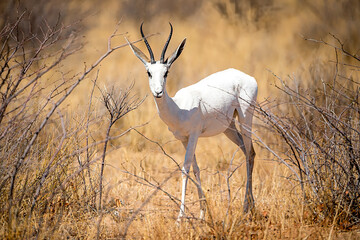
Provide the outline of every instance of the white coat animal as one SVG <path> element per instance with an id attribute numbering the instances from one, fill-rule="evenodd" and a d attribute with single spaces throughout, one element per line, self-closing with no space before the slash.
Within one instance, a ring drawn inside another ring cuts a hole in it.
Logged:
<path id="1" fill-rule="evenodd" d="M 185 158 L 182 170 L 182 191 L 180 211 L 178 221 L 185 216 L 185 202 L 186 188 L 188 180 L 188 174 L 192 164 L 197 183 L 198 193 L 200 200 L 200 219 L 204 219 L 206 209 L 204 195 L 201 187 L 200 172 L 195 155 L 195 151 L 197 143 L 199 137 L 208 137 L 223 133 L 233 142 L 240 147 L 246 156 L 247 174 L 247 178 L 246 191 L 244 205 L 244 211 L 247 212 L 254 206 L 254 200 L 252 192 L 252 176 L 255 154 L 251 138 L 252 128 L 252 122 L 258 87 L 256 80 L 252 77 L 242 72 L 235 69 L 229 69 L 215 73 L 207 77 L 195 84 L 179 90 L 173 98 L 169 96 L 165 88 L 167 76 L 170 68 L 173 63 L 180 55 L 184 48 L 186 40 L 185 38 L 175 51 L 169 58 L 165 59 L 165 53 L 171 38 L 173 29 L 170 22 L 171 30 L 167 41 L 163 49 L 161 56 L 160 61 L 155 61 L 153 53 L 149 44 L 144 35 L 142 28 L 143 24 L 140 27 L 140 32 L 150 54 L 150 62 L 143 52 L 129 42 L 128 43 L 134 53 L 144 64 L 148 74 L 150 89 L 154 97 L 158 112 L 161 119 L 168 125 L 169 129 L 177 139 L 181 141 L 186 150 Z M 237 115 L 240 127 L 240 131 L 238 131 L 235 125 Z"/>

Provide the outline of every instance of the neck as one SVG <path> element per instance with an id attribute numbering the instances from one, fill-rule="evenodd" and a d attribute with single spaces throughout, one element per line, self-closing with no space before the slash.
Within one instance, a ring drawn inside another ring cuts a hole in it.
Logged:
<path id="1" fill-rule="evenodd" d="M 162 97 L 160 98 L 154 98 L 157 107 L 158 113 L 160 117 L 171 129 L 173 125 L 175 125 L 178 120 L 179 107 L 178 106 L 173 100 L 172 98 L 168 96 L 167 92 L 164 88 L 164 92 Z"/>

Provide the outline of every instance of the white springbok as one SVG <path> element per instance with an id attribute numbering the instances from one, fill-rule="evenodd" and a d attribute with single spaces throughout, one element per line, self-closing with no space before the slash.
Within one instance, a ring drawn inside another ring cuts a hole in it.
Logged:
<path id="1" fill-rule="evenodd" d="M 169 97 L 165 87 L 168 73 L 170 68 L 173 63 L 180 55 L 184 48 L 186 40 L 185 38 L 171 56 L 165 60 L 165 53 L 171 38 L 173 29 L 170 22 L 171 30 L 167 41 L 163 49 L 161 56 L 160 61 L 155 61 L 152 50 L 147 40 L 144 35 L 141 24 L 140 29 L 141 35 L 146 45 L 150 55 L 150 62 L 144 53 L 128 41 L 128 43 L 134 54 L 144 63 L 149 79 L 150 89 L 154 97 L 159 116 L 167 125 L 176 138 L 181 141 L 186 150 L 185 158 L 182 170 L 182 191 L 180 211 L 178 221 L 185 216 L 185 197 L 189 171 L 192 164 L 194 173 L 197 183 L 198 193 L 200 200 L 200 219 L 204 219 L 206 209 L 204 195 L 201 187 L 200 172 L 195 155 L 195 151 L 197 143 L 199 137 L 208 137 L 223 133 L 233 142 L 240 147 L 246 156 L 247 172 L 247 178 L 246 191 L 244 205 L 244 212 L 246 212 L 254 206 L 254 201 L 252 191 L 252 175 L 255 153 L 253 147 L 251 136 L 252 120 L 257 94 L 257 83 L 254 78 L 240 71 L 233 69 L 229 69 L 215 73 L 194 84 L 179 90 L 173 98 Z M 238 131 L 235 125 L 237 115 L 240 127 L 240 131 Z"/>

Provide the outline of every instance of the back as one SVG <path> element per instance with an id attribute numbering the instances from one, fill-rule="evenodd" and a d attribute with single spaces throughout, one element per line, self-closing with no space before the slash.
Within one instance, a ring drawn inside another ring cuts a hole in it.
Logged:
<path id="1" fill-rule="evenodd" d="M 257 91 L 257 84 L 254 78 L 236 69 L 231 68 L 229 69 L 212 74 L 196 83 L 182 89 L 177 92 L 173 99 L 178 104 L 180 108 L 189 110 L 190 108 L 199 106 L 200 102 L 204 102 L 209 105 L 209 107 L 219 110 L 223 108 L 227 108 L 232 104 L 238 105 L 238 100 L 252 101 L 256 101 Z M 184 101 L 184 99 L 189 99 L 189 101 Z"/>

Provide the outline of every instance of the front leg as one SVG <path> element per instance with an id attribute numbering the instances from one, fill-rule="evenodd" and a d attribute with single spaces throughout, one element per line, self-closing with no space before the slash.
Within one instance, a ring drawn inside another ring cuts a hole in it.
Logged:
<path id="1" fill-rule="evenodd" d="M 205 204 L 206 204 L 205 200 L 205 196 L 202 190 L 201 184 L 200 171 L 199 167 L 196 160 L 196 156 L 195 153 L 192 162 L 193 170 L 195 178 L 197 182 L 196 185 L 200 202 L 200 215 L 199 219 L 204 220 L 205 216 L 206 208 Z M 188 143 L 188 141 L 182 141 L 184 147 L 186 150 Z"/>
<path id="2" fill-rule="evenodd" d="M 194 173 L 197 183 L 196 185 L 198 190 L 198 194 L 200 202 L 200 215 L 199 219 L 202 220 L 206 219 L 205 218 L 206 207 L 205 196 L 202 190 L 201 183 L 200 174 L 200 170 L 197 164 L 196 157 L 194 154 L 193 165 L 192 163 Z"/>
<path id="3" fill-rule="evenodd" d="M 190 135 L 187 142 L 183 141 L 184 146 L 186 146 L 186 151 L 184 163 L 182 170 L 182 188 L 181 203 L 179 215 L 178 217 L 178 221 L 183 217 L 185 216 L 185 200 L 187 184 L 188 180 L 188 176 L 190 169 L 191 166 L 193 162 L 196 146 L 199 134 L 193 134 L 191 135 Z"/>

